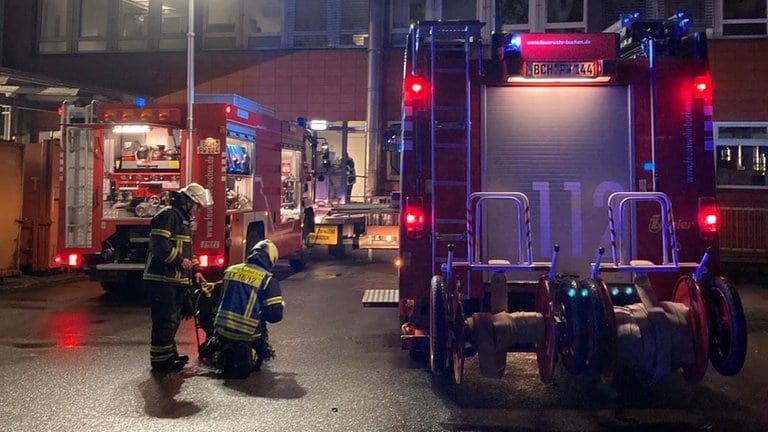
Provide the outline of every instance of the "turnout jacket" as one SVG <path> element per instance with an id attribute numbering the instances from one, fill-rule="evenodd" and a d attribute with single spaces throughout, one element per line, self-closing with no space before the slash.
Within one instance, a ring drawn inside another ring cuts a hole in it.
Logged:
<path id="1" fill-rule="evenodd" d="M 154 215 L 151 221 L 151 229 L 149 237 L 149 251 L 142 279 L 170 283 L 187 286 L 191 285 L 190 275 L 194 273 L 197 262 L 192 253 L 190 216 L 185 212 L 173 206 L 167 206 Z M 189 271 L 182 270 L 181 263 L 184 258 L 191 260 L 195 266 Z"/>
<path id="2" fill-rule="evenodd" d="M 279 283 L 271 273 L 259 266 L 252 263 L 243 263 L 230 266 L 225 270 L 222 298 L 214 322 L 216 333 L 231 340 L 248 342 L 261 338 L 262 320 L 271 323 L 279 322 L 283 316 L 284 304 Z"/>

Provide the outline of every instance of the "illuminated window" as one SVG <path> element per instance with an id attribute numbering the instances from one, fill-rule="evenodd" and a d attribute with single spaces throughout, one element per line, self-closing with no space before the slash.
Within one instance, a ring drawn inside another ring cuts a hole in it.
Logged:
<path id="1" fill-rule="evenodd" d="M 109 0 L 81 0 L 79 3 L 79 14 L 77 47 L 77 51 L 83 52 L 94 51 L 107 51 L 108 43 Z"/>
<path id="2" fill-rule="evenodd" d="M 369 12 L 368 1 L 354 0 L 341 0 L 340 9 L 341 26 L 339 30 L 339 45 L 350 46 L 367 46 L 367 42 L 369 22 Z"/>
<path id="3" fill-rule="evenodd" d="M 716 146 L 715 157 L 717 176 L 717 187 L 722 188 L 743 188 L 768 187 L 768 179 L 766 175 L 768 170 L 768 123 L 739 123 L 721 122 L 716 124 L 715 131 L 715 142 Z"/>
<path id="4" fill-rule="evenodd" d="M 162 0 L 161 9 L 161 30 L 160 49 L 186 49 L 187 42 L 186 37 L 188 29 L 188 0 Z"/>
<path id="5" fill-rule="evenodd" d="M 68 12 L 71 6 L 71 0 L 43 0 L 41 5 L 40 26 L 40 41 L 38 46 L 41 53 L 51 53 L 64 52 L 68 51 L 69 47 L 67 40 L 69 33 L 69 22 L 70 18 Z"/>
<path id="6" fill-rule="evenodd" d="M 140 51 L 161 50 L 185 50 L 187 45 L 186 38 L 188 19 L 188 0 L 40 0 L 40 18 L 38 51 L 42 53 L 89 52 Z"/>
<path id="7" fill-rule="evenodd" d="M 118 15 L 118 49 L 122 51 L 144 50 L 148 50 L 149 0 L 121 0 L 119 4 Z"/>
<path id="8" fill-rule="evenodd" d="M 243 26 L 248 48 L 278 48 L 282 46 L 282 35 L 283 5 L 281 0 L 246 0 L 244 4 L 244 21 Z"/>

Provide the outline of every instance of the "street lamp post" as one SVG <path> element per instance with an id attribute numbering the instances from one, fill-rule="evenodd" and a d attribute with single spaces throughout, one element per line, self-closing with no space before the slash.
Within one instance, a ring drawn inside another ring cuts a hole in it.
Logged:
<path id="1" fill-rule="evenodd" d="M 194 28 L 195 21 L 194 16 L 194 0 L 189 0 L 188 5 L 188 21 L 187 44 L 187 114 L 187 142 L 185 166 L 185 185 L 191 183 L 192 159 L 194 149 L 193 130 L 193 109 L 195 88 L 194 85 Z"/>

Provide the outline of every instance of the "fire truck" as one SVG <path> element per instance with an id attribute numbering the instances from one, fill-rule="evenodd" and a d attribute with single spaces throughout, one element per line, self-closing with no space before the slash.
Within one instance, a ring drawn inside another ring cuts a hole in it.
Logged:
<path id="1" fill-rule="evenodd" d="M 432 21 L 416 23 L 410 29 L 404 65 L 401 148 L 401 211 L 398 289 L 365 291 L 363 305 L 398 307 L 404 349 L 427 361 L 432 373 L 462 382 L 465 357 L 477 355 L 481 375 L 500 379 L 505 372 L 507 353 L 522 350 L 535 351 L 541 381 L 553 382 L 557 364 L 570 373 L 608 382 L 624 372 L 648 386 L 680 371 L 691 384 L 702 380 L 710 363 L 722 375 L 735 375 L 744 363 L 747 339 L 743 308 L 736 290 L 719 272 L 712 125 L 712 94 L 704 34 L 688 32 L 689 18 L 682 12 L 666 20 L 645 20 L 637 14 L 625 15 L 616 25 L 602 33 L 496 34 L 488 51 L 480 44 L 481 21 Z"/>
<path id="2" fill-rule="evenodd" d="M 193 142 L 189 140 L 185 125 L 187 106 L 180 104 L 92 104 L 80 107 L 65 103 L 62 108 L 62 148 L 59 175 L 61 221 L 58 262 L 71 268 L 83 268 L 108 291 L 140 288 L 148 246 L 150 220 L 169 201 L 170 193 L 190 182 L 196 182 L 212 191 L 214 206 L 199 211 L 194 222 L 193 249 L 208 280 L 220 280 L 227 265 L 244 261 L 250 248 L 261 239 L 268 238 L 276 244 L 281 254 L 297 270 L 303 268 L 307 221 L 314 221 L 313 209 L 304 202 L 307 161 L 305 140 L 309 131 L 297 124 L 278 120 L 272 109 L 237 95 L 196 95 L 193 107 Z"/>

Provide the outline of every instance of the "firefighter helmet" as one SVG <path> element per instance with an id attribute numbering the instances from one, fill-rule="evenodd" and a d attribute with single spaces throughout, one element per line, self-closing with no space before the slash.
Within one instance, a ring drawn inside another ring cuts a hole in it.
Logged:
<path id="1" fill-rule="evenodd" d="M 179 191 L 192 201 L 202 207 L 209 207 L 213 204 L 213 200 L 210 191 L 206 189 L 197 183 L 191 183 L 186 186 Z"/>
<path id="2" fill-rule="evenodd" d="M 261 251 L 264 257 L 268 259 L 270 268 L 275 264 L 279 256 L 278 250 L 275 244 L 270 240 L 266 239 L 260 241 L 253 246 L 250 252 L 251 256 L 252 255 L 257 252 Z"/>

